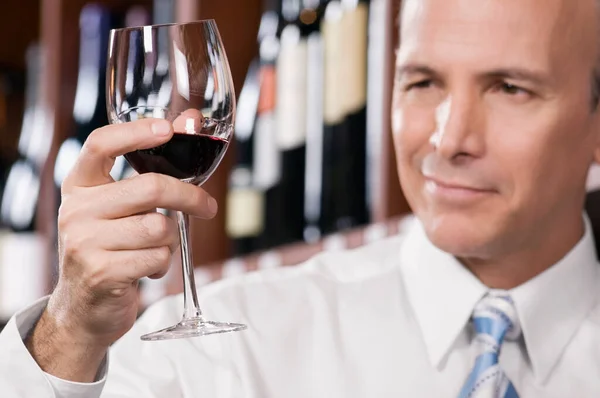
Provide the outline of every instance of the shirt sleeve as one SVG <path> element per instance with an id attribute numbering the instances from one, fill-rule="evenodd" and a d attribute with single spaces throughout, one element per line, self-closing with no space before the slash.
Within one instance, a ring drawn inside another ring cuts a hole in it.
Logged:
<path id="1" fill-rule="evenodd" d="M 48 296 L 36 302 L 13 316 L 0 335 L 0 389 L 3 397 L 78 398 L 82 397 L 91 398 L 99 398 L 106 380 L 107 366 L 106 358 L 98 374 L 97 382 L 92 383 L 79 383 L 63 380 L 43 372 L 31 355 L 24 343 L 24 339 L 40 317 L 48 302 Z"/>
<path id="2" fill-rule="evenodd" d="M 236 362 L 232 354 L 240 350 L 230 347 L 231 341 L 237 341 L 240 337 L 215 335 L 198 339 L 178 339 L 159 342 L 146 342 L 141 340 L 140 336 L 176 323 L 180 320 L 182 299 L 180 295 L 163 299 L 146 310 L 142 316 L 126 334 L 113 345 L 94 383 L 80 383 L 63 380 L 42 371 L 25 346 L 24 339 L 40 317 L 46 306 L 48 298 L 42 299 L 14 316 L 0 335 L 0 397 L 71 398 L 167 398 L 185 396 L 204 397 L 230 397 L 245 396 L 234 366 Z M 238 308 L 231 303 L 212 296 L 206 301 L 218 313 L 207 313 L 217 319 L 238 319 L 238 316 L 228 316 L 225 309 Z"/>
<path id="3" fill-rule="evenodd" d="M 107 368 L 107 359 L 105 358 L 96 377 L 96 381 L 93 383 L 82 383 L 63 380 L 52 375 L 44 372 L 44 374 L 52 386 L 54 390 L 56 398 L 88 398 L 100 397 L 106 380 Z"/>

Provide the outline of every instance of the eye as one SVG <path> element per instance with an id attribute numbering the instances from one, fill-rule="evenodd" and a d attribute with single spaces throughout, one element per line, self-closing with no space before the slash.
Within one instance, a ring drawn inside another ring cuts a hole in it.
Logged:
<path id="1" fill-rule="evenodd" d="M 429 88 L 433 85 L 433 81 L 431 80 L 424 80 L 414 83 L 408 84 L 404 90 L 408 91 L 412 89 L 425 89 Z"/>
<path id="2" fill-rule="evenodd" d="M 504 93 L 509 95 L 514 96 L 521 94 L 529 95 L 531 94 L 529 90 L 524 89 L 520 87 L 506 82 L 503 82 L 498 85 L 498 90 Z"/>

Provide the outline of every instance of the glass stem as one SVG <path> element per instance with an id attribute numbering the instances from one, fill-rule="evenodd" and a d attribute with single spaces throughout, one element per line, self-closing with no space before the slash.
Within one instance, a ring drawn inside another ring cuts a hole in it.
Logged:
<path id="1" fill-rule="evenodd" d="M 177 210 L 177 218 L 179 231 L 183 272 L 183 287 L 184 307 L 183 322 L 194 318 L 202 320 L 202 313 L 199 306 L 198 301 L 195 283 L 194 270 L 189 242 L 189 216 Z"/>

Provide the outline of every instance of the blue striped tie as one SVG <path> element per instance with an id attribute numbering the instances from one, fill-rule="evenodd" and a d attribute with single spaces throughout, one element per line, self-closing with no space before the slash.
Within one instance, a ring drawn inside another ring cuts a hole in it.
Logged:
<path id="1" fill-rule="evenodd" d="M 521 332 L 513 302 L 507 293 L 491 292 L 478 303 L 473 313 L 473 322 L 476 333 L 475 341 L 481 348 L 480 353 L 476 359 L 475 364 L 460 393 L 459 398 L 520 398 L 514 387 L 500 367 L 498 361 L 502 344 L 505 339 L 514 340 L 518 338 Z"/>

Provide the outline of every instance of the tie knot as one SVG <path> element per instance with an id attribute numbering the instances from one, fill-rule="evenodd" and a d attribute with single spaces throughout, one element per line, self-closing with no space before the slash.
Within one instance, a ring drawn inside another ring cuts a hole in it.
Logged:
<path id="1" fill-rule="evenodd" d="M 494 351 L 499 352 L 500 347 L 505 339 L 512 340 L 516 340 L 520 335 L 521 331 L 516 310 L 513 302 L 509 295 L 505 292 L 496 292 L 492 291 L 485 296 L 476 306 L 473 313 L 473 323 L 478 337 L 495 343 L 495 347 Z"/>

